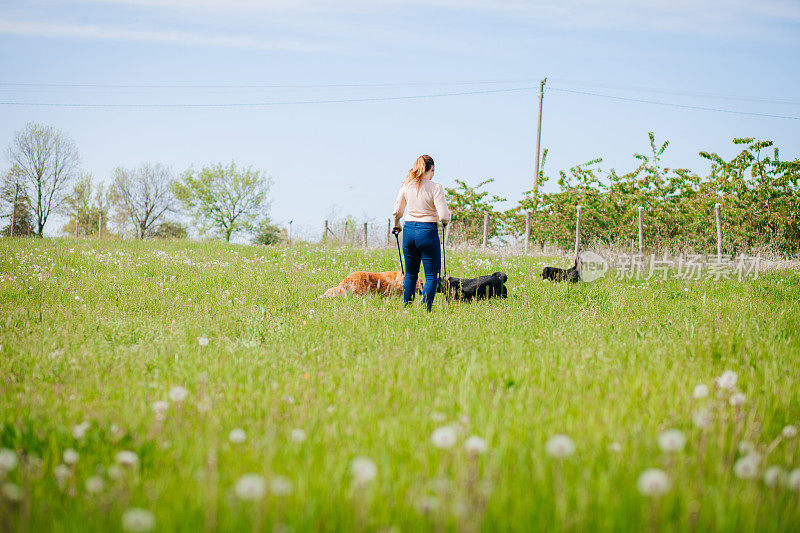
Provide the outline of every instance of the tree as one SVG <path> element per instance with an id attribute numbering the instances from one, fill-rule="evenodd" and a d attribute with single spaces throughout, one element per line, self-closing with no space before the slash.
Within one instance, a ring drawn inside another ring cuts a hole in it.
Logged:
<path id="1" fill-rule="evenodd" d="M 11 236 L 29 236 L 34 234 L 34 221 L 29 209 L 30 203 L 25 191 L 20 175 L 15 167 L 8 172 L 0 185 L 0 201 L 3 206 L 2 212 L 3 212 L 2 218 L 8 219 L 8 223 L 0 232 L 0 234 Z"/>
<path id="2" fill-rule="evenodd" d="M 30 204 L 35 223 L 36 234 L 41 237 L 50 214 L 61 206 L 66 196 L 67 187 L 77 174 L 80 161 L 80 157 L 73 141 L 54 128 L 29 122 L 22 131 L 15 132 L 12 143 L 7 151 L 7 157 L 20 174 L 26 195 L 30 200 Z"/>
<path id="3" fill-rule="evenodd" d="M 178 222 L 166 221 L 168 222 L 162 222 L 155 231 L 152 236 L 155 238 L 166 239 L 186 239 L 188 236 L 188 230 L 186 226 Z"/>
<path id="4" fill-rule="evenodd" d="M 136 231 L 137 238 L 142 239 L 152 235 L 157 223 L 165 215 L 175 211 L 175 200 L 171 192 L 172 176 L 170 170 L 161 164 L 146 164 L 138 169 L 125 169 L 120 167 L 115 170 L 114 180 L 109 190 L 109 198 L 116 208 L 119 214 L 132 224 Z"/>
<path id="5" fill-rule="evenodd" d="M 109 205 L 107 196 L 102 185 L 94 186 L 90 175 L 83 175 L 73 187 L 73 193 L 67 197 L 64 203 L 63 214 L 70 217 L 69 221 L 62 227 L 62 232 L 68 235 L 76 235 L 76 223 L 78 235 L 97 235 L 100 230 L 104 236 L 109 234 L 107 229 Z M 102 223 L 102 227 L 97 226 Z"/>
<path id="6" fill-rule="evenodd" d="M 238 169 L 232 161 L 227 167 L 220 163 L 207 166 L 198 171 L 190 168 L 173 185 L 172 191 L 192 216 L 203 233 L 208 230 L 218 232 L 228 243 L 232 234 L 241 230 L 251 230 L 258 219 L 265 215 L 269 207 L 267 196 L 271 183 L 271 179 L 262 175 L 260 171 L 250 168 Z"/>
<path id="7" fill-rule="evenodd" d="M 484 213 L 489 212 L 490 218 L 489 237 L 497 235 L 502 227 L 503 217 L 502 213 L 495 213 L 494 204 L 507 200 L 496 195 L 489 196 L 489 191 L 479 191 L 480 188 L 493 182 L 495 178 L 490 178 L 479 183 L 473 187 L 462 180 L 456 179 L 457 187 L 453 188 L 445 188 L 448 206 L 451 212 L 454 223 L 454 228 L 458 228 L 464 232 L 463 237 L 468 240 L 476 240 L 482 236 Z"/>
<path id="8" fill-rule="evenodd" d="M 258 226 L 257 232 L 253 240 L 254 244 L 270 245 L 277 244 L 284 240 L 284 231 L 270 221 L 268 217 L 265 217 Z"/>

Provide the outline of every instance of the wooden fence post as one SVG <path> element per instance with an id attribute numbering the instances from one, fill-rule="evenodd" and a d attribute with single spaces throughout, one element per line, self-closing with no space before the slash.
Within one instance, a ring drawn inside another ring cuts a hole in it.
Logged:
<path id="1" fill-rule="evenodd" d="M 722 237 L 721 214 L 721 204 L 716 202 L 715 207 L 716 222 L 717 236 L 717 262 L 721 264 L 722 252 Z"/>
<path id="2" fill-rule="evenodd" d="M 368 224 L 366 221 L 363 225 L 363 226 L 364 248 L 367 249 L 368 247 Z"/>
<path id="3" fill-rule="evenodd" d="M 639 255 L 643 254 L 643 207 L 640 206 L 638 209 L 638 226 L 639 248 Z"/>
<path id="4" fill-rule="evenodd" d="M 388 218 L 388 223 L 386 237 L 386 245 L 387 247 L 391 245 L 391 238 L 392 222 L 392 218 Z"/>
<path id="5" fill-rule="evenodd" d="M 576 226 L 575 249 L 574 255 L 577 260 L 579 250 L 580 236 L 581 214 L 581 205 L 577 205 Z"/>
<path id="6" fill-rule="evenodd" d="M 324 222 L 323 239 L 323 243 L 327 243 L 329 229 L 328 224 L 328 220 L 325 220 Z"/>
<path id="7" fill-rule="evenodd" d="M 98 219 L 98 239 L 102 238 L 102 213 L 100 213 Z"/>
<path id="8" fill-rule="evenodd" d="M 75 238 L 78 238 L 78 234 L 79 222 L 78 214 L 76 212 L 76 218 L 75 223 L 76 221 L 75 234 Z"/>
<path id="9" fill-rule="evenodd" d="M 530 237 L 531 225 L 531 218 L 532 214 L 529 210 L 526 214 L 525 229 L 524 252 L 526 255 L 529 250 Z"/>
<path id="10" fill-rule="evenodd" d="M 485 248 L 487 246 L 488 240 L 488 233 L 489 217 L 489 213 L 487 210 L 484 215 L 483 236 L 482 246 Z"/>

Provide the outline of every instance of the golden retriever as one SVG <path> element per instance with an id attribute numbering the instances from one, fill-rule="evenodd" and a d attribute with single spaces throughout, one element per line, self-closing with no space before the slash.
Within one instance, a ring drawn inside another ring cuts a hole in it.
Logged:
<path id="1" fill-rule="evenodd" d="M 326 290 L 323 296 L 332 297 L 343 295 L 364 295 L 370 293 L 380 294 L 382 296 L 397 296 L 403 294 L 404 275 L 400 271 L 368 272 L 359 271 L 352 273 L 345 277 L 339 285 Z M 422 277 L 419 277 L 416 289 L 421 290 L 422 286 Z"/>

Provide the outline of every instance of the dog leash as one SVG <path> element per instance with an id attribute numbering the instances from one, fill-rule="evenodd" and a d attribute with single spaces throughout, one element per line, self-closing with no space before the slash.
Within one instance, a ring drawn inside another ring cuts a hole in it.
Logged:
<path id="1" fill-rule="evenodd" d="M 399 260 L 400 258 L 401 273 L 404 274 L 403 260 L 400 248 L 399 239 L 399 232 L 393 230 L 394 235 L 395 235 L 397 245 Z"/>
<path id="2" fill-rule="evenodd" d="M 447 277 L 446 264 L 446 255 L 445 248 L 446 250 L 445 233 L 445 226 L 443 223 L 442 228 L 442 251 L 443 273 L 443 277 L 445 278 Z"/>

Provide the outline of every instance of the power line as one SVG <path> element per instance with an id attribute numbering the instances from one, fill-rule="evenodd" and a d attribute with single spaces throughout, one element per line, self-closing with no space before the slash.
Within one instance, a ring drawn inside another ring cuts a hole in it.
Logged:
<path id="1" fill-rule="evenodd" d="M 326 84 L 106 84 L 88 83 L 84 84 L 0 82 L 0 86 L 19 87 L 81 88 L 118 88 L 129 89 L 133 88 L 160 89 L 253 89 L 276 88 L 355 88 L 398 87 L 443 86 L 474 85 L 507 84 L 531 83 L 536 80 L 529 79 L 525 80 L 496 80 L 474 81 L 435 82 L 372 83 Z"/>
<path id="2" fill-rule="evenodd" d="M 676 90 L 639 86 L 630 86 L 615 84 L 610 84 L 555 78 L 556 83 L 562 82 L 568 85 L 574 85 L 604 89 L 608 89 L 635 92 L 645 92 L 668 95 L 718 99 L 743 101 L 774 104 L 791 105 L 800 105 L 800 101 L 790 100 L 778 98 L 754 97 L 704 92 L 699 92 Z"/>
<path id="3" fill-rule="evenodd" d="M 762 113 L 732 110 L 702 106 L 697 106 L 650 100 L 602 94 L 585 91 L 574 90 L 561 88 L 549 87 L 546 91 L 555 91 L 575 94 L 579 94 L 617 100 L 673 107 L 697 110 L 719 112 L 733 114 L 774 118 L 796 120 L 800 120 L 800 117 Z"/>
<path id="4" fill-rule="evenodd" d="M 60 107 L 124 108 L 213 108 L 236 107 L 257 107 L 294 105 L 367 102 L 415 99 L 498 93 L 531 90 L 537 87 L 519 87 L 514 88 L 486 90 L 417 95 L 336 99 L 291 101 L 280 102 L 232 103 L 193 103 L 177 104 L 173 103 L 167 104 L 112 104 L 70 103 L 44 103 L 22 102 L 0 102 L 0 105 L 17 106 Z"/>

